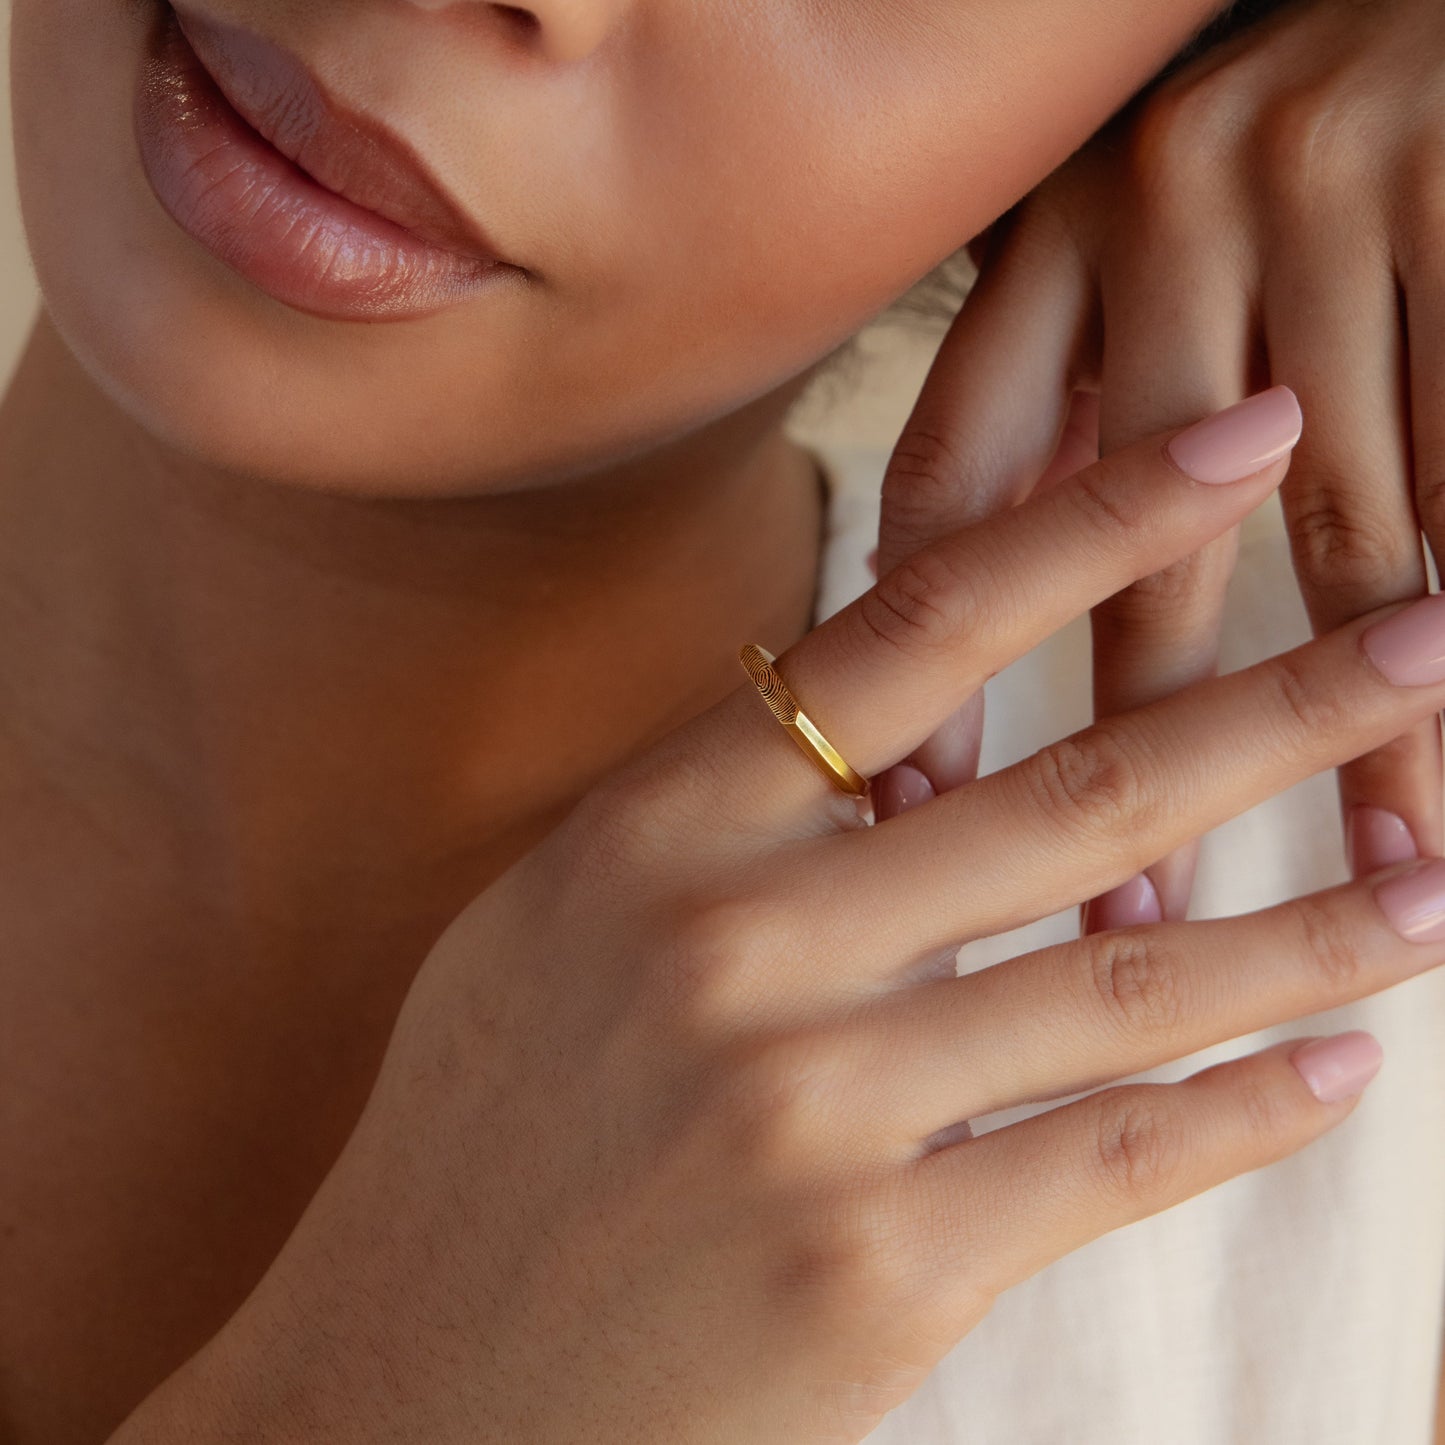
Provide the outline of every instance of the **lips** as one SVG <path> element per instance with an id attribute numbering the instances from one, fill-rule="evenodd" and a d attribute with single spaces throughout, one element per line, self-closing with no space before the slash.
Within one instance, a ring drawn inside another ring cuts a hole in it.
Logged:
<path id="1" fill-rule="evenodd" d="M 472 217 L 452 199 L 409 143 L 389 127 L 349 108 L 328 92 L 295 55 L 244 29 L 166 5 L 151 38 L 136 92 L 135 127 L 143 170 L 162 206 L 179 225 L 213 254 L 273 296 L 299 309 L 338 319 L 396 319 L 420 315 L 465 298 L 499 278 L 523 273 L 502 258 Z"/>
<path id="2" fill-rule="evenodd" d="M 177 24 L 224 97 L 252 128 L 325 188 L 439 246 L 484 259 L 502 259 L 472 218 L 453 202 L 411 145 L 388 127 L 357 112 L 326 92 L 300 59 L 262 36 L 180 6 L 174 6 Z"/>

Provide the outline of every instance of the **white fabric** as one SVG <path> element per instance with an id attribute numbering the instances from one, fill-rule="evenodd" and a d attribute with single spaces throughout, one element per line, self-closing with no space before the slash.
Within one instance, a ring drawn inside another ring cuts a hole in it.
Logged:
<path id="1" fill-rule="evenodd" d="M 1363 1026 L 1381 1040 L 1386 1063 L 1349 1120 L 1293 1157 L 1236 1179 L 1153 1218 L 1122 1228 L 1049 1267 L 1003 1297 L 986 1320 L 943 1359 L 919 1391 L 870 1433 L 868 1445 L 1431 1445 L 1445 1271 L 1445 971 L 1434 971 L 1364 1001 L 1250 1035 L 1132 1077 L 1167 1081 L 1286 1038 Z M 1345 879 L 1333 777 L 1325 773 L 1250 811 L 1205 839 L 1192 912 L 1195 917 L 1247 912 Z M 983 767 L 992 772 L 1088 721 L 1089 628 L 1082 618 L 990 683 Z M 1309 630 L 1293 582 L 1279 508 L 1273 501 L 1247 521 L 1227 618 L 1221 667 L 1232 670 L 1306 640 Z M 831 502 L 816 617 L 823 620 L 872 584 L 865 557 L 875 543 L 884 452 L 813 446 L 829 477 Z M 960 974 L 1076 933 L 1072 910 L 960 951 Z M 980 1133 L 1051 1106 L 1033 1105 L 989 1115 L 974 1124 Z"/>

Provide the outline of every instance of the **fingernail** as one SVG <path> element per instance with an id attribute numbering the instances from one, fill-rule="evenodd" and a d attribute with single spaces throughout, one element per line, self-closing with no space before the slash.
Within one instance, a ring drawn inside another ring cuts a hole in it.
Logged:
<path id="1" fill-rule="evenodd" d="M 1157 892 L 1147 876 L 1139 874 L 1125 883 L 1091 900 L 1085 908 L 1081 931 L 1084 935 L 1141 924 L 1161 922 L 1162 912 Z"/>
<path id="2" fill-rule="evenodd" d="M 1346 850 L 1352 876 L 1359 878 L 1393 865 L 1415 859 L 1419 855 L 1411 831 L 1402 818 L 1393 812 L 1367 805 L 1356 805 L 1348 811 L 1346 825 Z"/>
<path id="3" fill-rule="evenodd" d="M 875 821 L 881 822 L 935 796 L 934 791 L 926 775 L 909 764 L 896 764 L 874 779 L 874 805 Z"/>
<path id="4" fill-rule="evenodd" d="M 1366 655 L 1391 684 L 1399 686 L 1421 686 L 1445 681 L 1445 594 L 1431 594 L 1365 630 L 1360 641 Z"/>
<path id="5" fill-rule="evenodd" d="M 1409 871 L 1395 875 L 1376 886 L 1374 893 L 1377 902 L 1392 926 L 1403 938 L 1413 942 L 1435 942 L 1445 940 L 1445 859 L 1427 859 Z"/>
<path id="6" fill-rule="evenodd" d="M 970 1121 L 964 1120 L 949 1125 L 935 1132 L 923 1141 L 922 1152 L 926 1154 L 934 1152 L 962 1140 L 972 1139 L 974 1136 Z"/>
<path id="7" fill-rule="evenodd" d="M 1383 1061 L 1383 1049 L 1368 1032 L 1355 1030 L 1308 1042 L 1291 1053 L 1289 1059 L 1319 1102 L 1331 1103 L 1359 1094 L 1377 1073 Z"/>
<path id="8" fill-rule="evenodd" d="M 1195 481 L 1212 484 L 1233 482 L 1252 475 L 1290 451 L 1298 442 L 1302 429 L 1302 415 L 1297 399 L 1291 389 L 1281 385 L 1266 389 L 1208 417 L 1177 434 L 1166 447 L 1175 464 Z"/>

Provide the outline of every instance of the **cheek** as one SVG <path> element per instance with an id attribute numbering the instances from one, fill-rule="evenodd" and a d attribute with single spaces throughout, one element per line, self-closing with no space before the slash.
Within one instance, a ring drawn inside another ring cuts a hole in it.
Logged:
<path id="1" fill-rule="evenodd" d="M 747 36 L 720 28 L 690 52 L 682 34 L 652 47 L 618 85 L 588 171 L 567 172 L 562 195 L 597 224 L 583 227 L 595 244 L 568 269 L 576 337 L 592 332 L 598 349 L 620 317 L 660 342 L 652 359 L 641 349 L 626 358 L 635 381 L 661 395 L 678 386 L 677 356 L 687 354 L 693 406 L 778 384 L 828 352 L 1005 209 L 1063 160 L 1174 53 L 1215 0 L 889 0 L 888 9 L 797 2 L 747 15 Z"/>

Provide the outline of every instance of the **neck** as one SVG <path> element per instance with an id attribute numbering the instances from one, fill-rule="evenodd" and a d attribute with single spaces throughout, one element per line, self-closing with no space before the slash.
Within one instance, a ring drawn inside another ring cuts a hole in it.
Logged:
<path id="1" fill-rule="evenodd" d="M 811 458 L 784 437 L 781 419 L 806 378 L 684 442 L 571 485 L 447 500 L 370 499 L 304 491 L 210 470 L 140 430 L 92 382 L 41 314 L 0 410 L 0 690 L 8 770 L 85 818 L 98 846 L 153 860 L 170 894 L 238 925 L 308 925 L 332 913 L 373 931 L 416 916 L 445 922 L 478 888 L 553 825 L 600 774 L 744 681 L 735 650 L 752 637 L 779 651 L 808 628 L 816 577 L 819 507 Z"/>

